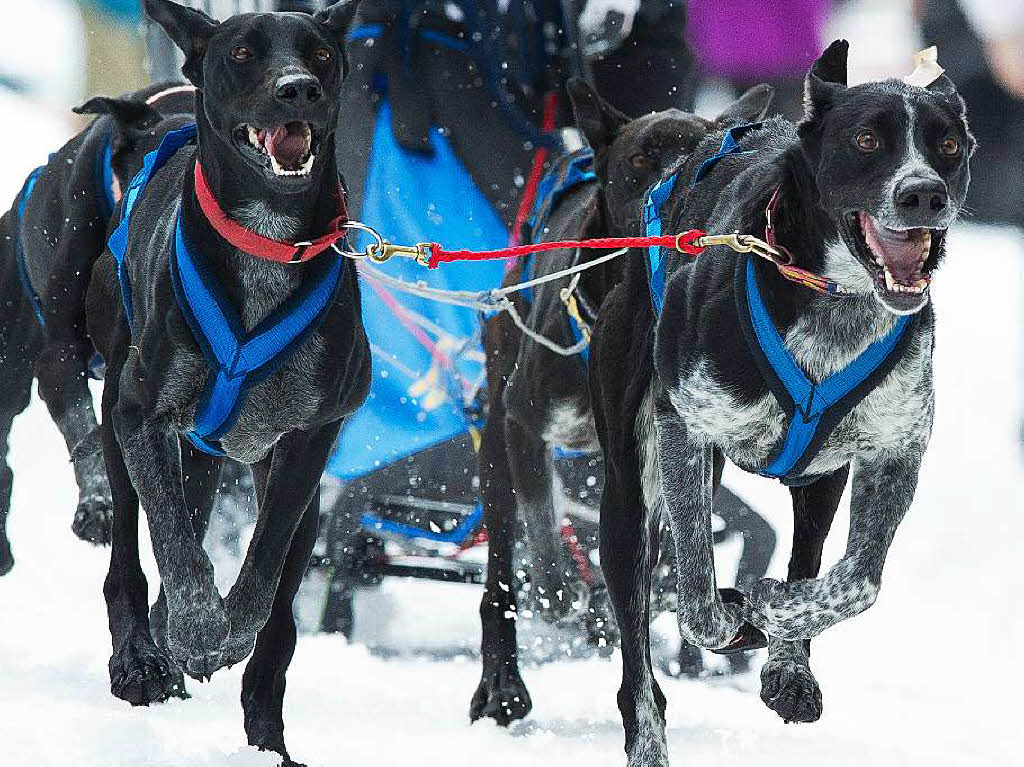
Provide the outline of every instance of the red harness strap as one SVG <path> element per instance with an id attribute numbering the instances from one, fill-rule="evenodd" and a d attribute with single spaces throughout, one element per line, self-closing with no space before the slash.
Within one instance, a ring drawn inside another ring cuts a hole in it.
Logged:
<path id="1" fill-rule="evenodd" d="M 338 192 L 340 214 L 330 222 L 328 233 L 312 241 L 289 243 L 262 236 L 247 229 L 232 219 L 220 206 L 209 187 L 200 163 L 196 161 L 194 169 L 195 193 L 204 214 L 218 234 L 237 249 L 254 256 L 278 263 L 298 263 L 310 260 L 324 252 L 346 236 L 348 219 L 344 193 L 339 183 Z"/>

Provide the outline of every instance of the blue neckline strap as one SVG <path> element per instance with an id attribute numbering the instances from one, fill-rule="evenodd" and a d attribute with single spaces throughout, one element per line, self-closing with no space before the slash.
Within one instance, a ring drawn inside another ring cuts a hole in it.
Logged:
<path id="1" fill-rule="evenodd" d="M 735 282 L 738 312 L 745 339 L 771 391 L 785 411 L 789 421 L 783 443 L 760 473 L 790 484 L 800 484 L 809 478 L 799 478 L 836 426 L 897 364 L 912 337 L 907 331 L 913 321 L 912 317 L 900 316 L 889 333 L 874 342 L 845 367 L 817 384 L 808 378 L 787 348 L 764 303 L 754 260 L 748 255 L 738 261 Z"/>
<path id="2" fill-rule="evenodd" d="M 692 182 L 692 186 L 696 185 L 720 160 L 730 155 L 744 155 L 755 154 L 756 150 L 740 151 L 738 142 L 748 133 L 763 127 L 763 122 L 757 122 L 732 127 L 726 131 L 721 145 L 717 153 L 703 161 L 699 167 Z"/>
<path id="3" fill-rule="evenodd" d="M 251 388 L 275 372 L 322 322 L 333 301 L 342 273 L 343 258 L 339 255 L 332 258 L 321 257 L 308 267 L 315 271 L 293 295 L 250 332 L 246 332 L 227 295 L 199 254 L 190 246 L 179 211 L 176 220 L 169 269 L 176 299 L 188 326 L 207 361 L 209 374 L 196 411 L 194 428 L 185 435 L 199 450 L 215 456 L 225 455 L 218 442 L 233 426 Z M 132 214 L 145 187 L 160 168 L 179 150 L 196 138 L 195 124 L 167 133 L 158 148 L 146 156 L 142 167 L 122 197 L 121 220 L 107 243 L 117 262 L 122 299 L 129 324 L 133 323 L 131 287 L 127 265 L 127 244 Z"/>
<path id="4" fill-rule="evenodd" d="M 29 199 L 39 178 L 48 165 L 42 165 L 33 170 L 28 177 L 17 200 L 16 210 L 17 214 L 15 241 L 15 250 L 19 277 L 25 294 L 29 300 L 40 325 L 45 327 L 45 317 L 41 298 L 31 283 L 28 272 L 21 228 Z M 94 182 L 96 194 L 104 193 L 98 199 L 104 219 L 109 220 L 116 204 L 113 198 L 112 186 L 113 174 L 111 163 L 112 155 L 112 143 L 109 133 L 104 140 L 94 162 Z M 51 154 L 48 159 L 48 163 L 52 160 L 55 154 Z"/>

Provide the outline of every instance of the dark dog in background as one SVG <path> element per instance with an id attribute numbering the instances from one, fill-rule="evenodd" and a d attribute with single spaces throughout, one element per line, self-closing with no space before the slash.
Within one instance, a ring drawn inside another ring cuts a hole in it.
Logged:
<path id="1" fill-rule="evenodd" d="M 966 125 L 964 102 L 944 75 L 925 88 L 893 80 L 846 87 L 846 42 L 837 41 L 819 58 L 807 78 L 806 114 L 798 126 L 777 118 L 746 130 L 733 148 L 720 134 L 711 136 L 663 180 L 670 194 L 646 223 L 659 219 L 664 232 L 763 233 L 787 249 L 798 266 L 841 283 L 845 291 L 822 296 L 786 278 L 772 263 L 718 248 L 694 258 L 658 252 L 667 259 L 667 288 L 659 296 L 655 255 L 643 250 L 602 307 L 592 342 L 591 382 L 597 428 L 608 470 L 601 508 L 601 562 L 621 635 L 623 674 L 618 696 L 630 767 L 667 766 L 663 695 L 650 670 L 648 624 L 652 520 L 668 515 L 677 551 L 679 628 L 683 638 L 705 648 L 730 648 L 750 643 L 758 628 L 770 637 L 768 661 L 762 671 L 762 699 L 786 721 L 814 721 L 821 713 L 821 693 L 808 664 L 809 638 L 871 606 L 878 593 L 887 549 L 914 496 L 920 463 L 930 436 L 934 400 L 931 357 L 935 333 L 928 283 L 944 254 L 945 233 L 962 208 L 969 180 L 968 159 L 975 145 Z M 723 601 L 716 587 L 710 525 L 713 492 L 726 457 L 744 470 L 782 477 L 791 487 L 795 522 L 788 583 L 763 578 L 743 600 Z M 822 578 L 817 578 L 822 547 L 853 465 L 850 535 L 845 556 Z M 816 427 L 808 448 L 785 471 L 773 467 L 788 456 L 789 431 Z M 852 388 L 832 377 L 876 365 Z M 802 376 L 810 381 L 805 399 L 785 396 Z"/>
<path id="2" fill-rule="evenodd" d="M 297 639 L 291 605 L 308 563 L 317 532 L 320 478 L 343 420 L 366 398 L 371 362 L 360 313 L 359 290 L 353 261 L 308 243 L 325 235 L 335 242 L 344 201 L 334 151 L 338 95 L 346 71 L 344 39 L 355 12 L 355 3 L 337 4 L 315 15 L 280 13 L 238 15 L 221 22 L 167 0 L 146 0 L 145 9 L 186 55 L 183 73 L 196 87 L 197 145 L 177 148 L 141 190 L 129 189 L 118 229 L 94 270 L 87 306 L 89 332 L 106 361 L 101 433 L 114 504 L 112 559 L 104 588 L 113 643 L 110 672 L 112 694 L 138 705 L 183 694 L 183 672 L 199 680 L 248 657 L 241 697 L 248 743 L 288 758 L 282 714 L 285 676 Z M 259 506 L 257 526 L 235 585 L 222 600 L 202 543 L 219 473 L 220 455 L 252 465 Z M 245 372 L 241 389 L 216 435 L 199 431 L 220 381 L 232 379 L 235 368 L 212 368 L 212 340 L 203 323 L 219 316 L 236 340 L 235 361 L 262 354 L 257 344 L 289 322 L 302 323 L 273 359 Z M 145 577 L 138 558 L 139 503 L 145 508 L 162 590 L 150 616 Z M 294 255 L 289 264 L 269 260 L 271 248 L 283 246 Z M 320 291 L 320 308 L 300 317 L 312 291 Z M 237 249 L 227 238 L 241 230 L 251 249 Z M 206 305 L 188 297 L 206 284 Z M 189 282 L 185 259 L 202 277 Z M 117 259 L 122 243 L 124 264 L 120 281 Z"/>
<path id="3" fill-rule="evenodd" d="M 513 553 L 517 518 L 525 525 L 531 561 L 529 572 L 531 592 L 543 617 L 554 622 L 593 617 L 587 613 L 591 595 L 563 541 L 553 491 L 553 448 L 594 452 L 598 448 L 587 384 L 587 353 L 559 354 L 522 333 L 505 313 L 489 320 L 485 332 L 489 411 L 479 454 L 481 483 L 489 547 L 487 585 L 481 602 L 483 675 L 471 704 L 470 718 L 492 717 L 502 726 L 527 715 L 532 704 L 519 672 L 516 644 L 516 597 L 513 585 Z M 773 92 L 766 85 L 749 90 L 713 122 L 675 109 L 630 120 L 604 101 L 591 87 L 578 78 L 568 84 L 577 123 L 594 154 L 594 178 L 566 189 L 534 223 L 525 243 L 626 235 L 645 192 L 665 168 L 694 149 L 708 132 L 764 116 Z M 566 349 L 578 347 L 609 291 L 620 279 L 625 256 L 583 271 L 572 295 L 579 309 L 580 319 L 570 318 L 562 292 L 570 278 L 546 283 L 533 288 L 528 302 L 520 291 L 512 298 L 529 328 Z M 543 253 L 527 268 L 522 262 L 508 274 L 505 285 L 562 270 L 603 255 L 604 251 L 563 250 Z M 568 175 L 577 156 L 571 155 L 554 166 L 553 174 Z M 595 603 L 590 612 L 607 622 L 608 609 Z"/>
<path id="4" fill-rule="evenodd" d="M 4 274 L 0 321 L 0 382 L 6 394 L 0 417 L 0 576 L 10 570 L 14 562 L 5 532 L 13 475 L 5 460 L 12 421 L 28 405 L 32 380 L 37 377 L 41 396 L 64 437 L 74 468 L 80 495 L 71 529 L 82 539 L 96 543 L 110 542 L 110 492 L 99 448 L 97 425 L 87 379 L 94 350 L 85 329 L 85 297 L 93 264 L 103 251 L 108 222 L 123 189 L 137 172 L 146 153 L 155 148 L 163 133 L 192 118 L 192 87 L 165 82 L 119 98 L 94 97 L 74 112 L 99 115 L 92 123 L 51 156 L 49 162 L 31 175 L 11 208 L 0 220 L 0 261 Z"/>

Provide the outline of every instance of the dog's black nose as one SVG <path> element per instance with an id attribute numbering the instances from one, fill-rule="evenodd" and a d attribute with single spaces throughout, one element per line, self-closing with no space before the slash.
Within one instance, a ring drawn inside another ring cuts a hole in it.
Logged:
<path id="1" fill-rule="evenodd" d="M 948 201 L 948 194 L 944 184 L 940 179 L 930 178 L 912 177 L 901 182 L 896 189 L 896 201 L 899 209 L 905 213 L 939 213 L 947 207 Z"/>
<path id="2" fill-rule="evenodd" d="M 275 94 L 276 98 L 291 105 L 307 103 L 314 103 L 322 97 L 322 88 L 320 83 L 315 77 L 308 75 L 289 74 L 281 77 L 275 82 Z"/>

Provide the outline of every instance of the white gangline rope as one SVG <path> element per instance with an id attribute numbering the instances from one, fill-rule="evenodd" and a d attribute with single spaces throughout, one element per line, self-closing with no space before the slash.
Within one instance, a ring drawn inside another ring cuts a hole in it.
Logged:
<path id="1" fill-rule="evenodd" d="M 578 282 L 579 274 L 629 252 L 627 248 L 623 248 L 589 261 L 523 282 L 487 291 L 459 291 L 434 288 L 421 281 L 412 283 L 385 274 L 363 262 L 359 263 L 359 270 L 366 278 L 399 291 L 437 302 L 476 310 L 484 313 L 507 312 L 518 329 L 533 341 L 562 356 L 575 356 L 584 350 L 589 343 L 585 338 L 570 347 L 562 346 L 527 326 L 509 296 L 517 292 L 569 276 L 573 277 L 568 290 L 574 290 Z"/>

